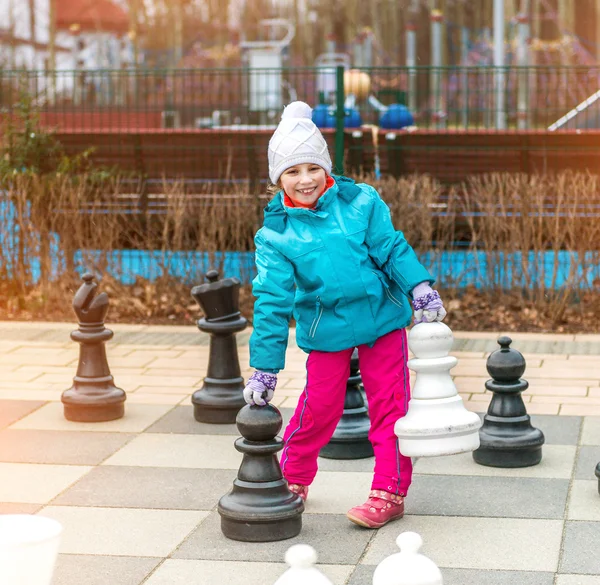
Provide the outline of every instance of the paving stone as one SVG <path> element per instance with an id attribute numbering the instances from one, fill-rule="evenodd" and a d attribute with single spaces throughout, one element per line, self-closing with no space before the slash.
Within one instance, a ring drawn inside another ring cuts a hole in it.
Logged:
<path id="1" fill-rule="evenodd" d="M 574 475 L 574 479 L 591 479 L 595 477 L 595 469 L 600 460 L 600 446 L 590 445 L 583 445 L 580 449 L 578 454 L 576 467 Z"/>
<path id="2" fill-rule="evenodd" d="M 417 460 L 414 469 L 415 474 L 454 475 L 499 477 L 563 478 L 561 479 L 570 479 L 573 468 L 577 447 L 569 445 L 544 445 L 542 461 L 538 465 L 522 468 L 500 468 L 480 465 L 475 462 L 471 453 L 440 457 L 422 457 Z"/>
<path id="3" fill-rule="evenodd" d="M 570 480 L 497 477 L 431 476 L 415 476 L 406 503 L 407 513 L 416 515 L 473 516 L 505 518 L 563 518 Z"/>
<path id="4" fill-rule="evenodd" d="M 288 548 L 294 544 L 300 543 L 309 544 L 317 550 L 320 563 L 348 565 L 357 563 L 374 532 L 363 529 L 349 522 L 345 515 L 332 515 L 304 514 L 302 531 L 297 537 L 283 541 L 267 543 L 247 543 L 229 540 L 222 534 L 220 527 L 220 518 L 217 512 L 212 512 L 208 518 L 191 534 L 171 557 L 176 558 L 209 560 L 252 561 L 259 559 L 263 561 L 281 562 Z"/>
<path id="5" fill-rule="evenodd" d="M 201 423 L 195 420 L 193 412 L 193 406 L 189 405 L 180 405 L 167 413 L 155 423 L 147 429 L 147 432 L 154 433 L 200 434 L 201 435 L 222 435 L 241 436 L 235 424 L 215 424 Z M 293 414 L 293 409 L 289 408 L 280 408 L 283 420 L 283 424 L 279 435 L 282 436 L 285 428 Z"/>
<path id="6" fill-rule="evenodd" d="M 242 459 L 242 454 L 235 450 L 233 437 L 227 436 L 193 435 L 156 434 L 144 433 L 132 440 L 119 451 L 103 463 L 107 465 L 117 465 L 151 467 L 169 467 L 219 469 L 238 469 Z"/>
<path id="7" fill-rule="evenodd" d="M 318 467 L 320 471 L 345 472 L 373 473 L 375 461 L 373 457 L 361 459 L 349 460 L 338 460 L 319 457 L 318 460 Z"/>
<path id="8" fill-rule="evenodd" d="M 0 502 L 0 514 L 33 514 L 39 510 L 42 506 L 42 504 L 34 504 L 14 502 Z"/>
<path id="9" fill-rule="evenodd" d="M 12 425 L 11 428 L 28 429 L 70 431 L 115 432 L 141 432 L 152 424 L 167 412 L 174 407 L 170 405 L 142 404 L 125 404 L 125 416 L 120 419 L 106 422 L 88 423 L 68 421 L 64 417 L 64 408 L 61 402 L 49 403 Z"/>
<path id="10" fill-rule="evenodd" d="M 520 571 L 492 571 L 468 569 L 461 569 L 443 568 L 442 574 L 445 585 L 553 585 L 554 581 L 554 574 L 547 572 L 537 572 L 533 573 Z M 375 566 L 363 565 L 358 565 L 350 580 L 348 581 L 348 585 L 372 585 L 372 578 L 375 570 Z"/>
<path id="11" fill-rule="evenodd" d="M 600 416 L 590 416 L 584 418 L 582 434 L 582 444 L 587 445 L 600 445 Z"/>
<path id="12" fill-rule="evenodd" d="M 0 400 L 0 429 L 4 428 L 33 412 L 45 404 L 45 401 L 13 400 Z"/>
<path id="13" fill-rule="evenodd" d="M 215 561 L 168 559 L 145 583 L 145 585 L 214 585 L 218 583 L 226 583 L 230 585 L 271 585 L 289 568 L 283 563 Z M 353 566 L 326 565 L 318 564 L 317 568 L 332 581 L 333 585 L 345 585 Z"/>
<path id="14" fill-rule="evenodd" d="M 233 470 L 210 469 L 150 468 L 101 466 L 96 468 L 53 501 L 53 505 L 109 507 L 157 509 L 212 510 L 222 495 L 229 492 L 237 473 Z"/>
<path id="15" fill-rule="evenodd" d="M 556 581 L 555 585 L 600 585 L 600 576 L 567 575 L 558 575 Z"/>
<path id="16" fill-rule="evenodd" d="M 98 464 L 117 451 L 136 435 L 124 433 L 100 433 L 14 429 L 6 429 L 0 432 L 0 461 L 9 462 L 92 465 Z"/>
<path id="17" fill-rule="evenodd" d="M 310 487 L 310 496 L 306 504 L 305 514 L 345 514 L 351 508 L 364 502 L 367 498 L 370 491 L 373 477 L 372 472 L 364 473 L 355 472 L 351 474 L 343 472 L 329 472 L 321 470 L 317 474 L 314 482 Z"/>
<path id="18" fill-rule="evenodd" d="M 600 522 L 600 497 L 598 493 L 598 481 L 594 476 L 594 480 L 573 480 L 569 495 L 568 510 L 568 520 L 583 520 L 596 521 Z"/>
<path id="19" fill-rule="evenodd" d="M 150 572 L 161 562 L 163 558 L 144 558 L 117 556 L 103 556 L 81 555 L 59 554 L 57 560 L 52 585 L 139 585 Z"/>
<path id="20" fill-rule="evenodd" d="M 82 477 L 92 469 L 88 466 L 6 463 L 0 463 L 0 502 L 38 504 L 45 504 Z"/>
<path id="21" fill-rule="evenodd" d="M 205 519 L 208 513 L 202 511 L 165 510 L 47 506 L 39 514 L 55 519 L 63 525 L 64 530 L 61 540 L 59 552 L 69 554 L 145 557 L 166 557 Z"/>
<path id="22" fill-rule="evenodd" d="M 581 428 L 583 421 L 583 417 L 575 416 L 564 416 L 558 417 L 550 415 L 544 415 L 530 414 L 532 426 L 540 429 L 544 433 L 545 441 L 544 445 L 577 445 Z"/>
<path id="23" fill-rule="evenodd" d="M 559 573 L 574 573 L 579 574 L 600 575 L 600 556 L 598 553 L 598 544 L 600 541 L 600 522 L 566 521 L 565 534 L 563 545 L 563 552 L 559 569 Z"/>
<path id="24" fill-rule="evenodd" d="M 361 562 L 367 565 L 375 565 L 398 550 L 395 541 L 400 531 L 414 531 L 420 534 L 424 543 L 421 552 L 432 559 L 441 568 L 479 569 L 486 570 L 556 572 L 561 544 L 563 522 L 556 520 L 539 520 L 500 518 L 477 518 L 407 515 L 399 522 L 389 524 L 378 530 Z M 515 543 L 524 543 L 520 547 Z"/>

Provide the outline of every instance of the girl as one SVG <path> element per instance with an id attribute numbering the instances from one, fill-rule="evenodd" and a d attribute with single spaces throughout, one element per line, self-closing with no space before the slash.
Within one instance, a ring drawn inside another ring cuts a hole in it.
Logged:
<path id="1" fill-rule="evenodd" d="M 270 181 L 280 189 L 264 211 L 264 225 L 255 236 L 257 275 L 252 284 L 255 297 L 253 331 L 250 342 L 250 365 L 256 369 L 243 392 L 248 404 L 264 405 L 273 398 L 278 372 L 284 368 L 290 316 L 296 319 L 296 338 L 298 346 L 308 353 L 306 385 L 285 434 L 280 467 L 291 491 L 306 499 L 309 486 L 316 475 L 318 452 L 330 439 L 342 414 L 352 351 L 358 346 L 361 376 L 368 400 L 371 426 L 369 437 L 376 455 L 372 489 L 365 504 L 350 509 L 348 519 L 361 526 L 377 528 L 404 514 L 404 498 L 411 482 L 412 460 L 399 453 L 393 424 L 405 415 L 410 395 L 407 362 L 407 339 L 405 329 L 412 319 L 408 299 L 412 299 L 416 322 L 442 320 L 446 314 L 438 293 L 429 287 L 433 280 L 402 235 L 392 224 L 389 210 L 374 188 L 343 177 L 331 177 L 332 165 L 325 140 L 311 119 L 311 108 L 303 102 L 294 102 L 285 108 L 282 119 L 270 141 L 268 153 Z"/>

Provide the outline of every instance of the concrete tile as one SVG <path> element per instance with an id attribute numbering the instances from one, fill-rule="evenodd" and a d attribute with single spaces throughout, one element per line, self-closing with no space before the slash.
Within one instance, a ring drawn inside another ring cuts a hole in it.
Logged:
<path id="1" fill-rule="evenodd" d="M 422 457 L 418 459 L 414 467 L 415 474 L 503 477 L 557 478 L 564 479 L 570 479 L 576 453 L 576 447 L 568 445 L 544 445 L 542 460 L 538 465 L 522 468 L 499 468 L 480 465 L 475 462 L 471 453 L 440 457 Z"/>
<path id="2" fill-rule="evenodd" d="M 553 585 L 554 581 L 554 573 L 544 572 L 502 571 L 493 571 L 469 569 L 460 569 L 444 568 L 442 571 L 444 585 Z M 347 585 L 372 585 L 372 580 L 375 567 L 370 565 L 358 565 Z"/>
<path id="3" fill-rule="evenodd" d="M 31 504 L 12 502 L 0 502 L 0 514 L 33 514 L 41 508 L 43 504 Z"/>
<path id="4" fill-rule="evenodd" d="M 51 401 L 60 401 L 62 393 L 65 388 L 62 384 L 59 389 L 54 389 L 47 388 L 39 389 L 28 389 L 16 387 L 12 388 L 0 388 L 0 400 L 17 400 L 31 402 L 35 401 L 45 403 Z"/>
<path id="5" fill-rule="evenodd" d="M 571 417 L 567 416 L 560 417 L 530 413 L 531 422 L 533 426 L 540 429 L 544 433 L 545 441 L 543 449 L 545 455 L 545 447 L 549 445 L 577 445 L 583 419 L 582 417 L 576 416 Z M 527 407 L 529 413 L 529 404 Z"/>
<path id="6" fill-rule="evenodd" d="M 58 554 L 52 585 L 139 585 L 144 579 L 163 560 L 159 558 L 146 558 L 128 557 Z"/>
<path id="7" fill-rule="evenodd" d="M 569 480 L 554 479 L 454 476 L 432 476 L 423 475 L 415 477 L 406 501 L 406 513 L 415 515 L 472 516 L 507 518 L 525 518 L 554 519 L 563 518 L 569 485 Z"/>
<path id="8" fill-rule="evenodd" d="M 186 510 L 212 510 L 217 504 L 220 497 L 229 492 L 237 474 L 237 470 L 205 469 L 153 468 L 100 466 L 96 468 L 53 501 L 53 505 L 108 507 L 115 508 L 175 509 Z"/>
<path id="9" fill-rule="evenodd" d="M 600 576 L 590 576 L 578 575 L 575 574 L 571 575 L 558 575 L 556 581 L 555 585 L 600 585 Z"/>
<path id="10" fill-rule="evenodd" d="M 600 405 L 578 404 L 561 404 L 559 415 L 580 416 L 600 416 Z"/>
<path id="11" fill-rule="evenodd" d="M 336 472 L 320 471 L 317 475 L 314 482 L 310 487 L 310 496 L 306 503 L 305 514 L 345 514 L 351 508 L 364 502 L 368 496 L 373 478 L 372 472 L 365 473 L 353 472 L 350 477 L 346 472 Z"/>
<path id="12" fill-rule="evenodd" d="M 125 402 L 125 416 L 118 420 L 96 423 L 82 423 L 69 421 L 64 418 L 64 409 L 62 403 L 50 403 L 12 425 L 10 428 L 67 431 L 117 432 L 127 433 L 143 431 L 161 417 L 173 407 L 169 405 L 148 404 L 129 404 Z"/>
<path id="13" fill-rule="evenodd" d="M 164 510 L 142 510 L 123 508 L 105 508 L 46 506 L 40 514 L 55 519 L 63 525 L 64 529 L 59 552 L 67 554 L 148 557 L 166 557 L 207 517 L 207 512 L 199 511 Z"/>
<path id="14" fill-rule="evenodd" d="M 574 477 L 576 479 L 586 480 L 594 478 L 595 468 L 600 460 L 600 446 L 584 445 L 579 449 Z"/>
<path id="15" fill-rule="evenodd" d="M 27 503 L 41 503 L 45 504 L 86 474 L 92 468 L 85 466 L 63 465 L 47 465 L 12 463 L 0 463 L 0 477 L 4 479 L 0 483 L 0 502 Z"/>
<path id="16" fill-rule="evenodd" d="M 300 543 L 309 544 L 317 550 L 320 563 L 345 565 L 356 564 L 361 557 L 367 544 L 374 534 L 370 531 L 362 529 L 348 521 L 345 515 L 331 515 L 303 514 L 302 531 L 297 537 L 283 541 L 266 543 L 246 543 L 226 539 L 220 529 L 220 518 L 217 512 L 212 512 L 208 518 L 191 534 L 172 556 L 171 558 L 231 561 L 254 561 L 258 559 L 264 561 L 281 562 L 288 548 L 294 544 Z"/>
<path id="17" fill-rule="evenodd" d="M 248 562 L 169 559 L 146 581 L 145 585 L 212 585 L 223 582 L 229 585 L 264 585 L 274 582 L 289 568 L 283 563 Z M 354 567 L 347 565 L 324 565 L 318 564 L 317 568 L 330 579 L 333 585 L 344 585 Z"/>
<path id="18" fill-rule="evenodd" d="M 368 458 L 352 460 L 341 460 L 329 459 L 322 457 L 318 457 L 318 463 L 319 473 L 326 471 L 353 472 L 351 473 L 360 472 L 368 473 L 372 474 L 374 470 L 374 457 Z"/>
<path id="19" fill-rule="evenodd" d="M 114 455 L 107 459 L 103 464 L 112 465 L 150 467 L 168 467 L 214 469 L 238 469 L 243 456 L 234 448 L 234 438 L 229 436 L 157 434 L 146 433 L 134 439 Z"/>
<path id="20" fill-rule="evenodd" d="M 129 392 L 127 396 L 127 404 L 162 404 L 175 406 L 177 405 L 186 399 L 190 400 L 191 394 L 169 393 L 170 394 L 157 393 L 146 393 L 140 388 L 133 392 Z"/>
<path id="21" fill-rule="evenodd" d="M 559 573 L 576 574 L 600 575 L 600 556 L 598 553 L 598 544 L 600 541 L 600 522 L 582 522 L 570 520 L 566 522 L 563 546 L 563 552 L 559 569 Z"/>
<path id="22" fill-rule="evenodd" d="M 586 416 L 583 421 L 583 427 L 582 432 L 581 443 L 585 445 L 600 445 L 600 416 Z"/>
<path id="23" fill-rule="evenodd" d="M 90 465 L 96 465 L 118 450 L 135 435 L 124 433 L 98 433 L 45 431 L 18 429 L 6 429 L 0 432 L 0 461 L 9 462 Z"/>
<path id="24" fill-rule="evenodd" d="M 167 392 L 176 387 L 180 393 L 182 388 L 198 388 L 201 384 L 204 376 L 157 376 L 144 374 L 142 375 L 124 375 L 119 377 L 117 385 L 127 391 L 127 389 L 134 389 L 141 386 L 147 386 L 160 388 L 162 392 Z"/>
<path id="25" fill-rule="evenodd" d="M 375 565 L 391 554 L 397 552 L 395 540 L 400 531 L 414 531 L 420 534 L 424 543 L 421 552 L 433 560 L 440 568 L 481 569 L 486 570 L 555 572 L 557 568 L 561 542 L 563 522 L 558 520 L 536 520 L 497 518 L 473 518 L 407 515 L 399 522 L 390 524 L 378 530 L 361 562 L 368 565 Z"/>
<path id="26" fill-rule="evenodd" d="M 0 400 L 0 429 L 4 428 L 33 412 L 45 404 L 45 401 L 15 400 Z"/>
<path id="27" fill-rule="evenodd" d="M 598 488 L 598 481 L 594 476 L 594 480 L 574 480 L 571 487 L 568 503 L 568 520 L 583 520 L 600 522 L 600 510 Z"/>

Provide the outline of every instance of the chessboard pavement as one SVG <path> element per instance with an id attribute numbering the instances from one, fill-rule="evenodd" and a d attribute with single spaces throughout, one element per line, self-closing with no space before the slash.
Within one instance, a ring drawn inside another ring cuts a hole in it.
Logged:
<path id="1" fill-rule="evenodd" d="M 192 326 L 109 325 L 116 335 L 106 344 L 109 364 L 117 385 L 128 392 L 124 419 L 103 423 L 75 423 L 64 420 L 59 395 L 71 385 L 78 359 L 78 345 L 69 339 L 73 324 L 0 322 L 0 513 L 37 513 L 57 519 L 65 526 L 53 585 L 253 585 L 270 585 L 285 571 L 284 552 L 297 541 L 311 544 L 319 555 L 319 568 L 337 585 L 370 585 L 374 568 L 384 557 L 397 551 L 394 542 L 400 531 L 415 530 L 424 538 L 424 552 L 440 566 L 446 585 L 600 585 L 600 497 L 594 469 L 600 458 L 600 335 L 553 335 L 503 332 L 490 333 L 456 332 L 454 350 L 460 362 L 451 372 L 467 408 L 483 414 L 491 397 L 484 389 L 486 356 L 497 347 L 496 338 L 502 333 L 512 336 L 513 346 L 525 355 L 530 386 L 523 396 L 534 425 L 546 434 L 542 463 L 523 469 L 487 468 L 474 463 L 470 454 L 417 460 L 405 518 L 374 532 L 349 524 L 344 512 L 367 497 L 373 460 L 339 461 L 320 459 L 320 469 L 308 500 L 300 536 L 284 542 L 253 544 L 227 540 L 220 531 L 216 502 L 229 491 L 242 457 L 232 445 L 239 434 L 234 425 L 208 425 L 195 422 L 189 397 L 206 375 L 209 337 Z M 285 370 L 281 374 L 274 402 L 288 420 L 303 387 L 305 356 L 295 345 L 292 331 Z M 248 329 L 237 336 L 243 375 L 248 376 Z"/>

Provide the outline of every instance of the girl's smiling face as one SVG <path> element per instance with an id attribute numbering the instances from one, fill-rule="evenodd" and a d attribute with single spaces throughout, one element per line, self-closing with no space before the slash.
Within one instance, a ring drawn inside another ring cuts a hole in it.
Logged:
<path id="1" fill-rule="evenodd" d="M 289 168 L 283 172 L 280 178 L 282 187 L 286 194 L 293 200 L 306 205 L 310 205 L 314 204 L 323 192 L 326 185 L 326 173 L 323 168 L 313 163 L 302 163 Z"/>

